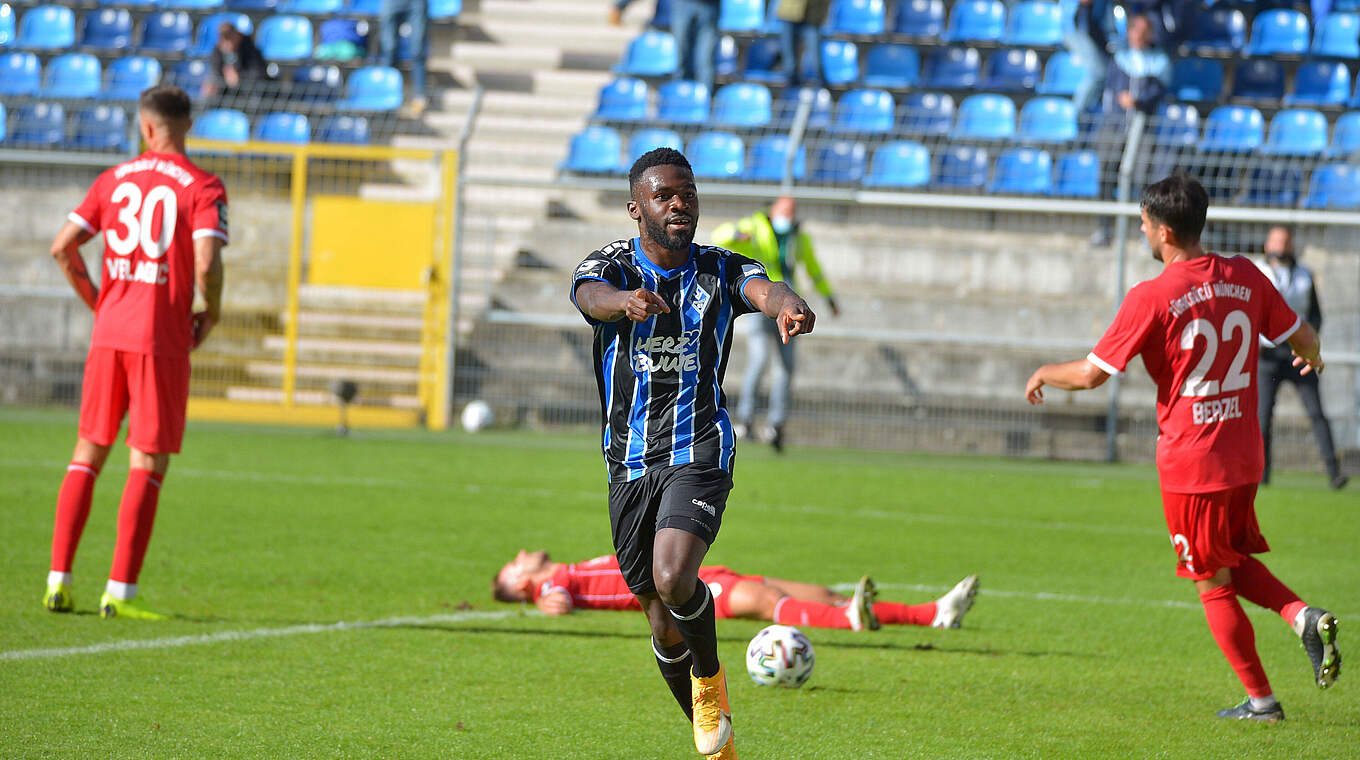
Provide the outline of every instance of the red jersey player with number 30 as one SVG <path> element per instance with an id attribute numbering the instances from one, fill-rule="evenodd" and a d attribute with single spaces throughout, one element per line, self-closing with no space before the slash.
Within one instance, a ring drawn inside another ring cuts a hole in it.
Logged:
<path id="1" fill-rule="evenodd" d="M 148 151 L 101 174 L 53 242 L 51 252 L 79 296 L 95 313 L 91 344 L 85 367 L 77 444 L 58 495 L 49 576 L 43 605 L 52 612 L 72 611 L 71 574 L 74 555 L 91 507 L 94 483 L 109 454 L 125 416 L 129 416 L 130 469 L 119 509 L 116 545 L 109 579 L 100 603 L 100 616 L 152 619 L 167 617 L 136 603 L 137 583 L 150 538 L 161 487 L 171 454 L 179 452 L 184 430 L 190 375 L 189 352 L 202 342 L 219 318 L 223 278 L 220 251 L 228 240 L 226 195 L 221 180 L 191 163 L 185 156 L 185 140 L 191 124 L 189 96 L 177 86 L 155 86 L 142 93 L 139 103 L 141 133 Z M 102 232 L 105 237 L 99 288 L 93 284 L 78 247 Z M 204 299 L 205 311 L 192 313 L 195 288 Z"/>
<path id="2" fill-rule="evenodd" d="M 1040 367 L 1027 382 L 1026 395 L 1031 404 L 1042 403 L 1044 384 L 1070 391 L 1097 387 L 1139 355 L 1158 388 L 1157 412 L 1159 431 L 1157 458 L 1166 522 L 1178 557 L 1177 574 L 1195 582 L 1213 636 L 1249 694 L 1238 706 L 1217 712 L 1219 718 L 1279 721 L 1285 716 L 1272 691 L 1256 651 L 1253 627 L 1238 601 L 1238 596 L 1280 614 L 1300 637 L 1313 666 L 1316 686 L 1326 689 L 1340 672 L 1336 617 L 1324 609 L 1308 606 L 1252 555 L 1270 549 L 1258 529 L 1253 503 L 1264 464 L 1263 443 L 1256 415 L 1258 334 L 1277 344 L 1287 340 L 1303 373 L 1323 370 L 1317 334 L 1291 310 L 1266 277 L 1246 257 L 1227 258 L 1204 252 L 1199 242 L 1208 206 L 1207 194 L 1195 179 L 1179 174 L 1146 187 L 1142 197 L 1142 230 L 1164 272 L 1132 288 L 1105 334 L 1086 359 Z"/>

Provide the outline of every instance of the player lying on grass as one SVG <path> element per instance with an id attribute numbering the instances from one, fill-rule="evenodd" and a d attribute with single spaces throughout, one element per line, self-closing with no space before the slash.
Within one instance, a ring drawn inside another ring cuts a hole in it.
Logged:
<path id="1" fill-rule="evenodd" d="M 770 621 L 788 625 L 859 630 L 880 628 L 880 623 L 957 628 L 972 604 L 978 588 L 978 575 L 969 575 L 934 602 L 913 605 L 877 601 L 873 582 L 866 575 L 857 583 L 853 596 L 848 598 L 826 587 L 764 576 L 744 575 L 722 566 L 700 566 L 699 577 L 711 590 L 717 618 L 740 618 Z M 532 602 L 547 615 L 569 614 L 573 609 L 638 610 L 642 609 L 624 580 L 614 555 L 606 555 L 575 564 L 553 562 L 547 551 L 521 551 L 492 580 L 493 597 L 504 602 Z"/>

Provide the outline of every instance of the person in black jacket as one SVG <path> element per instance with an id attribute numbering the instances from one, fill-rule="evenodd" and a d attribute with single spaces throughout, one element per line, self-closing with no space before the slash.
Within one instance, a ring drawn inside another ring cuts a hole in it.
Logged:
<path id="1" fill-rule="evenodd" d="M 268 80 L 267 63 L 251 37 L 244 34 L 231 22 L 224 22 L 219 26 L 217 43 L 212 52 L 211 61 L 212 76 L 204 81 L 203 97 L 218 95 L 225 97 L 241 94 L 250 94 L 253 85 Z"/>

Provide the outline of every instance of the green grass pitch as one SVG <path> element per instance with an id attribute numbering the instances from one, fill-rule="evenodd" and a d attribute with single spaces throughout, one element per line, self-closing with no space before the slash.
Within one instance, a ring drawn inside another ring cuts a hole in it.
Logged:
<path id="1" fill-rule="evenodd" d="M 327 431 L 194 424 L 170 471 L 141 588 L 147 603 L 180 616 L 169 622 L 101 621 L 94 612 L 109 564 L 127 452 L 120 444 L 101 479 L 75 571 L 78 615 L 51 615 L 40 608 L 56 491 L 75 436 L 73 413 L 2 409 L 0 430 L 0 758 L 695 758 L 688 729 L 655 670 L 641 614 L 592 612 L 551 619 L 489 600 L 489 578 L 516 549 L 542 547 L 571 562 L 610 550 L 603 465 L 589 433 L 492 432 L 479 435 L 362 431 L 342 440 Z M 894 627 L 871 633 L 807 629 L 817 651 L 816 672 L 801 691 L 762 690 L 745 677 L 741 653 L 762 622 L 719 621 L 741 758 L 1360 758 L 1360 674 L 1348 672 L 1327 693 L 1316 689 L 1298 641 L 1276 615 L 1253 611 L 1259 650 L 1289 719 L 1278 726 L 1227 724 L 1211 714 L 1239 699 L 1243 690 L 1212 642 L 1191 584 L 1176 578 L 1152 468 L 796 448 L 783 458 L 747 445 L 738 456 L 735 490 L 710 560 L 744 571 L 837 585 L 871 572 L 888 600 L 928 601 L 971 571 L 981 573 L 982 591 L 962 630 Z M 1258 499 L 1259 520 L 1275 551 L 1263 558 L 1297 592 L 1339 614 L 1342 652 L 1360 658 L 1360 501 L 1353 492 L 1326 492 L 1321 475 L 1284 473 Z"/>

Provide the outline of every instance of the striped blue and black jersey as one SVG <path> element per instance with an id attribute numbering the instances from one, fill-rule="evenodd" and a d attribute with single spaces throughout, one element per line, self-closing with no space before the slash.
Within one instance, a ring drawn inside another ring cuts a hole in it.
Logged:
<path id="1" fill-rule="evenodd" d="M 611 482 L 629 482 L 651 469 L 694 462 L 712 464 L 729 471 L 732 467 L 735 438 L 721 387 L 730 350 L 734 318 L 756 310 L 742 290 L 750 278 L 767 278 L 762 264 L 718 247 L 692 245 L 688 263 L 673 270 L 664 270 L 645 256 L 638 238 L 616 241 L 589 255 L 575 270 L 571 293 L 574 304 L 577 285 L 598 279 L 626 292 L 642 288 L 656 292 L 672 309 L 640 323 L 626 318 L 606 324 L 585 315 L 594 330 L 594 365 L 603 417 L 603 449 Z"/>

